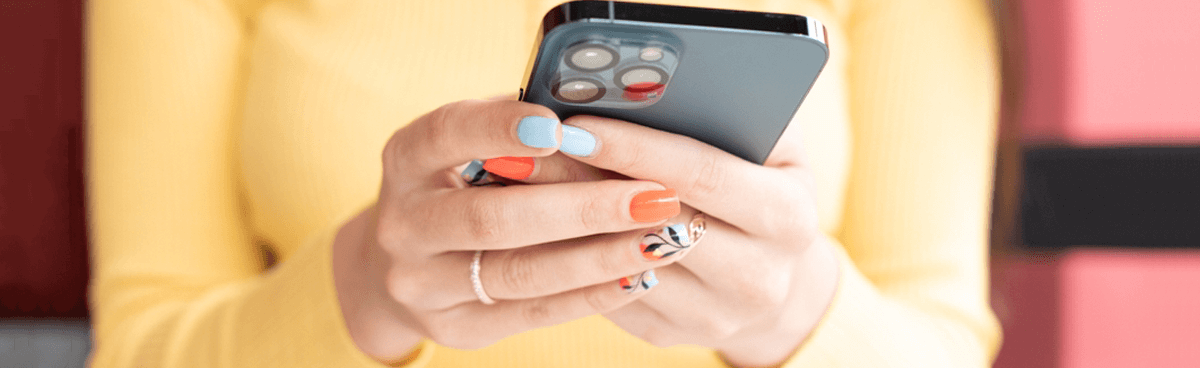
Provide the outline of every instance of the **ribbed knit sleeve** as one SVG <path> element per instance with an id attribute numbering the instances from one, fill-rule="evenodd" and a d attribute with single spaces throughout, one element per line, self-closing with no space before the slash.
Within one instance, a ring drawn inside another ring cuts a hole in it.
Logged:
<path id="1" fill-rule="evenodd" d="M 235 7 L 215 0 L 89 1 L 87 12 L 87 82 L 90 225 L 94 268 L 91 293 L 95 346 L 91 362 L 97 367 L 352 367 L 381 366 L 358 351 L 344 328 L 333 286 L 330 257 L 334 228 L 321 231 L 272 270 L 264 272 L 263 254 L 248 229 L 238 188 L 235 137 L 246 23 Z"/>
<path id="2" fill-rule="evenodd" d="M 786 367 L 989 367 L 999 347 L 999 327 L 988 305 L 987 236 L 997 110 L 997 63 L 986 1 L 940 0 L 901 1 L 889 0 L 858 0 L 845 10 L 843 17 L 847 41 L 831 47 L 845 49 L 853 150 L 842 228 L 837 238 L 842 244 L 840 286 L 825 317 Z"/>

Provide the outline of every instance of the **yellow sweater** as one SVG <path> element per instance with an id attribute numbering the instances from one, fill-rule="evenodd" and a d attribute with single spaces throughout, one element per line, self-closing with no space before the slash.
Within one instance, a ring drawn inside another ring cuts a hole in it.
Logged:
<path id="1" fill-rule="evenodd" d="M 340 224 L 376 198 L 381 173 L 379 152 L 392 132 L 423 113 L 450 101 L 514 93 L 519 85 L 541 16 L 558 1 L 410 0 L 312 0 L 290 1 L 185 0 L 111 0 L 87 2 L 89 185 L 94 271 L 91 293 L 96 341 L 93 362 L 97 367 L 367 367 L 380 365 L 357 351 L 344 326 L 333 287 L 330 261 L 332 236 Z M 815 172 L 821 228 L 843 251 L 838 293 L 817 329 L 788 362 L 787 367 L 981 367 L 989 365 L 999 344 L 999 329 L 987 303 L 986 246 L 997 95 L 997 70 L 988 10 L 983 0 L 750 0 L 744 1 L 694 1 L 690 5 L 796 13 L 815 17 L 827 23 L 833 58 L 786 134 L 802 134 Z M 598 315 L 517 335 L 486 348 L 465 352 L 425 342 L 411 367 L 723 367 L 714 351 L 693 345 L 659 349 L 627 334 Z M 277 255 L 277 265 L 267 268 L 264 248 Z"/>

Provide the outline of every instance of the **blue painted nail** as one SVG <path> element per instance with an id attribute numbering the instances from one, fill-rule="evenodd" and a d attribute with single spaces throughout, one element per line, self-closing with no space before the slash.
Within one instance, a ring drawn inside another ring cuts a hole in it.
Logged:
<path id="1" fill-rule="evenodd" d="M 592 154 L 596 146 L 596 138 L 590 133 L 583 129 L 568 125 L 563 125 L 563 140 L 560 151 L 571 155 L 585 157 Z"/>
<path id="2" fill-rule="evenodd" d="M 539 116 L 527 116 L 520 120 L 518 127 L 518 135 L 521 142 L 528 146 L 536 148 L 543 148 L 554 147 L 558 145 L 557 128 L 560 124 L 557 120 Z"/>
<path id="3" fill-rule="evenodd" d="M 473 160 L 461 174 L 463 180 L 470 184 L 478 184 L 484 182 L 487 178 L 489 173 L 483 169 L 483 161 L 479 160 Z"/>
<path id="4" fill-rule="evenodd" d="M 621 288 L 627 292 L 632 293 L 644 290 L 648 290 L 659 283 L 653 270 L 648 270 L 644 272 L 636 275 L 624 277 L 619 282 Z"/>
<path id="5" fill-rule="evenodd" d="M 659 283 L 659 282 L 655 276 L 654 270 L 647 270 L 644 274 L 642 281 L 644 288 L 648 290 Z"/>

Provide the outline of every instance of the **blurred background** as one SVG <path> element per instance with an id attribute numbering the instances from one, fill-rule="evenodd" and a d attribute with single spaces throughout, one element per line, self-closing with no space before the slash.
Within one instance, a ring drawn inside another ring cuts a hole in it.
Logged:
<path id="1" fill-rule="evenodd" d="M 1004 344 L 995 367 L 1200 367 L 1200 21 L 1200 2 L 1187 0 L 992 0 L 1003 54 L 1003 92 L 992 235 L 993 306 L 1004 327 Z M 82 139 L 82 0 L 0 0 L 0 367 L 82 366 L 90 346 L 86 302 L 88 263 Z"/>

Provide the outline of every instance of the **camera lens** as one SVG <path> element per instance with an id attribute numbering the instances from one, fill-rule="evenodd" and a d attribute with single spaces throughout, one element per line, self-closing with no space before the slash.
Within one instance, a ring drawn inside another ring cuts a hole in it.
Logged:
<path id="1" fill-rule="evenodd" d="M 615 75 L 614 82 L 623 89 L 628 90 L 646 90 L 655 89 L 666 84 L 668 77 L 667 72 L 657 67 L 645 65 L 631 67 L 620 71 Z"/>
<path id="2" fill-rule="evenodd" d="M 586 71 L 597 71 L 610 68 L 616 65 L 618 60 L 616 51 L 604 45 L 590 43 L 586 43 L 572 47 L 567 50 L 565 60 L 569 67 L 577 70 Z"/>
<path id="3" fill-rule="evenodd" d="M 601 83 L 590 79 L 581 78 L 566 80 L 554 86 L 552 93 L 556 98 L 562 101 L 572 103 L 586 103 L 596 101 L 603 97 L 605 93 L 605 89 Z"/>
<path id="4" fill-rule="evenodd" d="M 640 50 L 639 54 L 639 58 L 644 61 L 650 62 L 657 61 L 663 58 L 663 50 L 658 47 L 647 47 Z"/>

